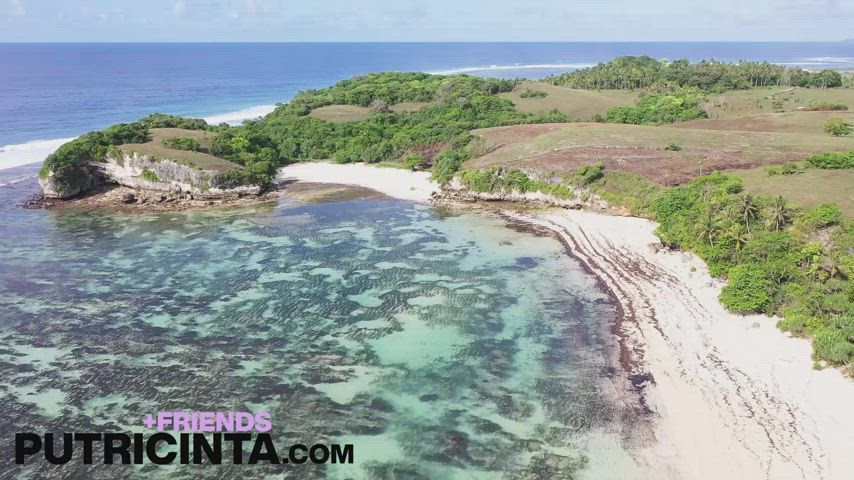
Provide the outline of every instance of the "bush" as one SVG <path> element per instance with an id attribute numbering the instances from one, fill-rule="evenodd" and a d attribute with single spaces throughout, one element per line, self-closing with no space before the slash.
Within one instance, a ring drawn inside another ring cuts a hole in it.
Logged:
<path id="1" fill-rule="evenodd" d="M 201 147 L 200 143 L 196 139 L 188 137 L 177 137 L 173 138 L 164 139 L 162 142 L 163 145 L 169 148 L 180 150 L 191 151 L 199 151 Z"/>
<path id="2" fill-rule="evenodd" d="M 821 328 L 814 334 L 813 341 L 813 346 L 814 352 L 812 357 L 816 360 L 825 360 L 832 364 L 837 365 L 850 364 L 854 358 L 854 346 L 844 332 L 835 328 Z"/>
<path id="3" fill-rule="evenodd" d="M 797 226 L 807 231 L 812 231 L 838 224 L 841 220 L 842 216 L 841 210 L 837 204 L 832 203 L 830 204 L 823 204 L 805 212 L 798 217 L 795 222 Z"/>
<path id="4" fill-rule="evenodd" d="M 831 118 L 825 122 L 823 129 L 825 133 L 827 133 L 833 136 L 847 136 L 851 134 L 854 129 L 851 124 L 840 118 Z"/>
<path id="5" fill-rule="evenodd" d="M 193 130 L 206 130 L 210 128 L 206 121 L 201 119 L 182 117 L 159 113 L 155 113 L 142 118 L 137 122 L 149 128 L 179 128 Z"/>
<path id="6" fill-rule="evenodd" d="M 572 178 L 572 183 L 579 187 L 585 187 L 598 180 L 604 176 L 604 166 L 601 162 L 594 165 L 587 165 L 579 167 Z"/>
<path id="7" fill-rule="evenodd" d="M 812 101 L 809 105 L 805 110 L 810 111 L 847 111 L 849 106 L 842 104 L 824 101 Z"/>
<path id="8" fill-rule="evenodd" d="M 424 162 L 422 155 L 418 153 L 413 152 L 409 152 L 404 156 L 403 163 L 404 167 L 408 169 L 413 170 L 422 165 Z"/>
<path id="9" fill-rule="evenodd" d="M 722 289 L 719 299 L 729 310 L 739 313 L 761 313 L 768 312 L 773 305 L 773 293 L 776 289 L 774 283 L 758 265 L 738 265 L 730 270 L 728 275 L 729 283 Z"/>
<path id="10" fill-rule="evenodd" d="M 802 173 L 805 171 L 802 165 L 798 163 L 789 163 L 781 166 L 773 166 L 766 168 L 766 171 L 769 176 L 782 175 L 790 175 Z"/>
<path id="11" fill-rule="evenodd" d="M 854 151 L 850 151 L 846 152 L 831 152 L 817 155 L 807 158 L 806 161 L 809 165 L 823 169 L 847 169 L 854 168 Z"/>
<path id="12" fill-rule="evenodd" d="M 605 121 L 611 123 L 620 123 L 644 125 L 658 125 L 708 117 L 702 106 L 702 99 L 698 94 L 687 92 L 673 94 L 658 94 L 644 93 L 639 97 L 635 106 L 616 107 L 607 111 L 604 117 Z"/>
<path id="13" fill-rule="evenodd" d="M 140 174 L 139 177 L 149 182 L 159 182 L 161 181 L 158 175 L 153 171 L 145 167 Z"/>
<path id="14" fill-rule="evenodd" d="M 526 89 L 520 93 L 520 98 L 543 98 L 547 96 L 547 92 L 542 91 L 538 90 Z"/>
<path id="15" fill-rule="evenodd" d="M 536 191 L 559 198 L 565 199 L 574 198 L 574 194 L 571 188 L 562 183 L 554 183 L 532 179 L 524 171 L 517 169 L 503 170 L 493 167 L 484 169 L 466 170 L 460 174 L 461 181 L 474 191 L 483 193 L 514 192 L 523 193 Z"/>
<path id="16" fill-rule="evenodd" d="M 671 143 L 667 145 L 664 149 L 667 151 L 681 151 L 682 149 L 681 145 L 675 142 L 671 142 Z"/>

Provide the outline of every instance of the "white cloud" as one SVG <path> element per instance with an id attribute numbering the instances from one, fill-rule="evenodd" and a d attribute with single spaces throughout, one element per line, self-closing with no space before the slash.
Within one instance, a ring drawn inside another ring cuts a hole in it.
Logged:
<path id="1" fill-rule="evenodd" d="M 8 14 L 11 16 L 22 16 L 26 15 L 26 11 L 23 5 L 20 0 L 9 0 L 9 5 Z"/>
<path id="2" fill-rule="evenodd" d="M 175 4 L 173 10 L 175 15 L 178 16 L 182 16 L 186 13 L 187 9 L 187 7 L 186 2 L 182 0 L 178 0 Z"/>

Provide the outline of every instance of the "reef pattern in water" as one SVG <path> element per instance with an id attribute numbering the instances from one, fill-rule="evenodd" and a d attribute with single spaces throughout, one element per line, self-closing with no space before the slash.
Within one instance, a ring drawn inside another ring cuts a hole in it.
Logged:
<path id="1" fill-rule="evenodd" d="M 587 443 L 592 435 L 607 431 L 621 413 L 602 379 L 609 375 L 607 330 L 614 314 L 607 297 L 556 240 L 510 229 L 494 218 L 473 214 L 444 216 L 432 208 L 386 198 L 313 204 L 283 200 L 277 204 L 216 212 L 131 216 L 102 211 L 80 212 L 27 211 L 5 203 L 0 212 L 0 416 L 1 441 L 11 445 L 12 432 L 146 432 L 141 422 L 145 414 L 168 410 L 271 412 L 275 445 L 345 442 L 354 444 L 354 465 L 84 466 L 79 460 L 57 467 L 37 458 L 24 467 L 14 466 L 6 448 L 0 466 L 1 478 L 282 478 L 450 479 L 455 478 L 568 478 L 598 459 Z"/>

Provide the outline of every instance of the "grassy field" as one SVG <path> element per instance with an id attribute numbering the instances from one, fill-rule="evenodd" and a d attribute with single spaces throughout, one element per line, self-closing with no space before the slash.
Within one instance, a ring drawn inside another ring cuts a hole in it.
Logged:
<path id="1" fill-rule="evenodd" d="M 816 206 L 823 203 L 837 203 L 847 218 L 854 219 L 854 170 L 831 170 L 809 169 L 800 174 L 768 176 L 764 168 L 755 168 L 731 173 L 743 179 L 745 187 L 748 191 L 772 196 L 781 195 L 794 203 L 807 208 Z"/>
<path id="2" fill-rule="evenodd" d="M 370 108 L 353 105 L 330 105 L 318 108 L 311 111 L 310 116 L 334 123 L 342 123 L 369 119 L 373 113 Z M 414 112 L 419 110 L 428 104 L 428 102 L 404 102 L 389 106 L 390 111 L 399 113 Z"/>
<path id="3" fill-rule="evenodd" d="M 567 115 L 573 121 L 583 121 L 590 120 L 596 115 L 603 115 L 608 109 L 618 106 L 633 104 L 639 92 L 621 91 L 617 90 L 597 91 L 581 90 L 562 87 L 536 82 L 525 81 L 520 83 L 512 92 L 499 94 L 500 96 L 513 102 L 517 109 L 524 112 L 533 113 L 547 112 L 556 109 Z M 520 95 L 527 90 L 541 91 L 547 93 L 547 97 L 536 97 L 522 98 Z"/>
<path id="4" fill-rule="evenodd" d="M 682 183 L 692 178 L 716 170 L 747 169 L 756 166 L 778 164 L 801 160 L 816 153 L 851 150 L 854 143 L 851 138 L 841 138 L 818 134 L 745 132 L 596 123 L 572 123 L 568 124 L 524 125 L 477 130 L 473 133 L 485 137 L 489 154 L 465 162 L 464 168 L 476 168 L 493 166 L 520 166 L 561 175 L 571 174 L 580 166 L 601 162 L 609 169 L 630 172 L 663 185 Z M 672 143 L 678 144 L 682 150 L 672 152 L 664 148 Z"/>
<path id="5" fill-rule="evenodd" d="M 368 107 L 364 107 L 353 105 L 330 105 L 314 109 L 310 112 L 310 116 L 334 123 L 341 123 L 368 119 L 372 113 Z"/>
<path id="6" fill-rule="evenodd" d="M 808 108 L 811 102 L 820 101 L 843 104 L 848 106 L 850 110 L 854 112 L 854 89 L 846 88 L 839 88 L 823 89 L 813 88 L 809 89 L 796 87 L 789 88 L 779 87 L 763 87 L 729 92 L 718 95 L 709 95 L 706 106 L 713 115 L 719 117 L 729 117 L 765 113 L 775 113 L 774 103 L 778 102 L 778 110 L 785 112 L 799 111 Z"/>
<path id="7" fill-rule="evenodd" d="M 127 144 L 117 147 L 121 150 L 128 153 L 133 152 L 154 156 L 161 159 L 168 159 L 180 162 L 186 162 L 205 170 L 222 171 L 232 169 L 243 169 L 244 167 L 229 161 L 205 153 L 210 147 L 210 140 L 207 132 L 196 130 L 189 130 L 174 128 L 150 129 L 150 141 L 140 144 Z M 163 140 L 176 137 L 190 137 L 198 140 L 204 150 L 199 152 L 171 149 L 162 144 Z"/>
<path id="8" fill-rule="evenodd" d="M 842 111 L 838 112 L 792 111 L 794 112 L 754 114 L 739 116 L 727 115 L 716 118 L 692 120 L 669 125 L 673 128 L 690 128 L 718 130 L 764 132 L 784 132 L 823 135 L 823 125 L 829 118 L 841 118 L 846 120 L 850 123 L 854 123 L 854 111 L 846 112 Z"/>

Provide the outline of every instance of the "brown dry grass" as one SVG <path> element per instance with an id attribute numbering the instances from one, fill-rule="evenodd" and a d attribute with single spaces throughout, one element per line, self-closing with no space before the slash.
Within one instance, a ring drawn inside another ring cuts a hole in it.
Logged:
<path id="1" fill-rule="evenodd" d="M 850 110 L 854 111 L 854 89 L 848 88 L 814 89 L 801 88 L 764 87 L 728 92 L 718 95 L 709 95 L 707 104 L 707 108 L 717 117 L 740 116 L 764 113 L 774 113 L 774 100 L 782 102 L 782 108 L 784 112 L 797 111 L 807 109 L 812 101 L 818 101 L 843 104 L 848 106 Z"/>
<path id="2" fill-rule="evenodd" d="M 363 120 L 369 119 L 372 113 L 368 107 L 364 107 L 352 105 L 329 105 L 312 110 L 310 116 L 334 123 L 340 123 Z"/>
<path id="3" fill-rule="evenodd" d="M 825 203 L 835 203 L 839 205 L 844 215 L 849 218 L 854 218 L 854 170 L 831 170 L 809 169 L 802 173 L 793 175 L 783 175 L 769 176 L 764 167 L 740 171 L 732 173 L 743 179 L 745 187 L 748 191 L 774 196 L 781 195 L 793 203 L 809 208 Z"/>
<path id="4" fill-rule="evenodd" d="M 697 176 L 716 170 L 745 169 L 760 165 L 780 164 L 799 160 L 820 152 L 849 150 L 852 146 L 851 139 L 835 138 L 824 135 L 719 131 L 698 129 L 591 123 L 526 125 L 477 130 L 473 133 L 484 136 L 491 150 L 487 155 L 467 161 L 464 168 L 477 168 L 493 166 L 518 166 L 567 176 L 581 166 L 601 162 L 609 169 L 631 172 L 663 185 L 682 183 Z M 681 145 L 682 151 L 668 151 L 663 148 L 672 142 Z"/>
<path id="5" fill-rule="evenodd" d="M 512 92 L 504 93 L 498 95 L 513 102 L 517 110 L 530 113 L 537 113 L 546 112 L 556 109 L 567 115 L 572 120 L 591 120 L 596 115 L 602 115 L 609 109 L 614 107 L 633 104 L 639 93 L 619 90 L 595 91 L 574 89 L 536 82 L 525 81 L 520 83 Z M 546 92 L 547 97 L 539 97 L 523 98 L 519 96 L 526 90 L 534 90 Z"/>
<path id="6" fill-rule="evenodd" d="M 232 169 L 243 169 L 244 167 L 229 161 L 205 153 L 210 147 L 211 143 L 208 132 L 196 130 L 190 130 L 175 128 L 161 128 L 159 129 L 150 129 L 150 141 L 140 144 L 127 144 L 117 147 L 125 152 L 136 152 L 162 159 L 167 159 L 179 162 L 187 162 L 202 169 L 220 171 Z M 190 137 L 199 141 L 205 151 L 197 152 L 172 149 L 161 144 L 163 140 L 176 137 Z"/>
<path id="7" fill-rule="evenodd" d="M 773 113 L 739 116 L 725 116 L 717 118 L 693 120 L 670 125 L 674 128 L 690 128 L 716 130 L 766 132 L 785 132 L 822 135 L 823 131 L 823 125 L 830 118 L 844 118 L 850 123 L 854 123 L 854 112 L 829 112 L 795 111 L 797 112 Z"/>

